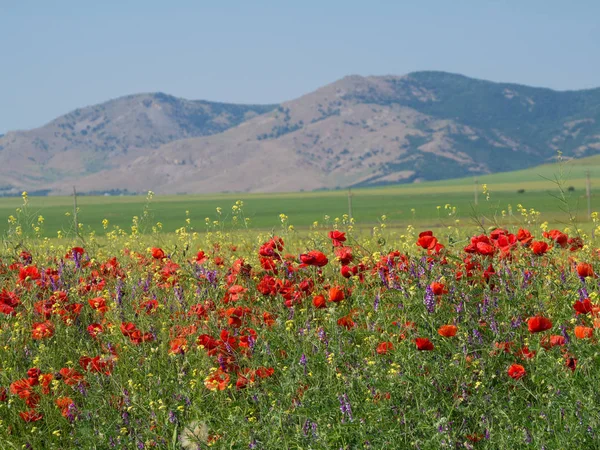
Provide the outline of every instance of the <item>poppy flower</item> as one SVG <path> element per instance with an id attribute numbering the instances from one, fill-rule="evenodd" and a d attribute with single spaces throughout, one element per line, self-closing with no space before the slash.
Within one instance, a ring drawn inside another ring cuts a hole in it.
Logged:
<path id="1" fill-rule="evenodd" d="M 326 306 L 326 301 L 324 296 L 322 295 L 317 295 L 313 298 L 312 302 L 314 307 L 317 308 L 325 308 Z"/>
<path id="2" fill-rule="evenodd" d="M 269 368 L 260 366 L 256 370 L 256 375 L 260 378 L 267 378 L 272 376 L 275 372 L 274 368 L 270 367 Z"/>
<path id="3" fill-rule="evenodd" d="M 423 248 L 424 249 L 430 249 L 428 250 L 434 249 L 438 241 L 433 235 L 434 234 L 430 231 L 426 231 L 419 234 L 419 237 L 416 243 L 416 245 Z"/>
<path id="4" fill-rule="evenodd" d="M 556 346 L 563 346 L 566 344 L 566 340 L 564 336 L 560 335 L 553 335 L 549 336 L 546 336 L 541 340 L 541 344 L 545 349 L 549 349 Z"/>
<path id="5" fill-rule="evenodd" d="M 594 271 L 592 265 L 590 264 L 581 262 L 577 266 L 577 272 L 579 276 L 579 277 L 583 278 L 590 277 L 595 277 Z"/>
<path id="6" fill-rule="evenodd" d="M 93 308 L 92 309 L 96 310 L 103 314 L 107 312 L 108 310 L 106 303 L 106 300 L 102 297 L 97 297 L 88 300 L 89 305 Z"/>
<path id="7" fill-rule="evenodd" d="M 492 256 L 495 252 L 496 250 L 494 246 L 486 242 L 478 242 L 476 245 L 476 250 L 478 254 L 485 256 Z"/>
<path id="8" fill-rule="evenodd" d="M 588 297 L 586 299 L 578 301 L 576 301 L 573 305 L 573 307 L 577 314 L 585 314 L 589 313 L 593 311 L 593 305 Z"/>
<path id="9" fill-rule="evenodd" d="M 549 247 L 547 243 L 542 241 L 533 241 L 531 244 L 531 249 L 534 255 L 540 256 L 544 254 L 548 251 Z"/>
<path id="10" fill-rule="evenodd" d="M 208 259 L 208 257 L 205 253 L 205 252 L 201 250 L 197 253 L 195 261 L 196 263 L 201 265 L 205 263 Z"/>
<path id="11" fill-rule="evenodd" d="M 70 408 L 74 406 L 74 404 L 73 400 L 69 397 L 60 397 L 55 400 L 56 407 L 57 406 L 60 410 L 61 408 L 61 415 L 64 417 L 68 417 Z"/>
<path id="12" fill-rule="evenodd" d="M 354 274 L 352 268 L 346 265 L 343 265 L 340 270 L 341 275 L 345 278 L 349 278 L 353 276 Z"/>
<path id="13" fill-rule="evenodd" d="M 355 326 L 355 322 L 352 319 L 351 315 L 349 313 L 349 315 L 341 317 L 337 322 L 338 325 L 343 327 L 349 330 Z"/>
<path id="14" fill-rule="evenodd" d="M 392 342 L 386 341 L 388 342 L 383 342 L 378 345 L 376 350 L 378 354 L 382 355 L 386 354 L 390 351 L 393 350 L 393 346 Z"/>
<path id="15" fill-rule="evenodd" d="M 151 253 L 153 258 L 158 260 L 162 260 L 165 256 L 165 255 L 164 251 L 160 248 L 156 248 L 154 247 L 152 248 L 151 249 Z"/>
<path id="16" fill-rule="evenodd" d="M 522 365 L 516 364 L 512 364 L 508 369 L 507 374 L 512 378 L 516 380 L 520 379 L 526 375 L 526 371 L 525 369 Z"/>
<path id="17" fill-rule="evenodd" d="M 593 328 L 584 326 L 576 326 L 574 332 L 575 332 L 575 336 L 579 339 L 588 339 L 593 337 Z"/>
<path id="18" fill-rule="evenodd" d="M 54 333 L 54 327 L 53 323 L 49 321 L 38 323 L 33 323 L 32 332 L 32 338 L 35 340 L 39 340 L 52 337 Z"/>
<path id="19" fill-rule="evenodd" d="M 429 285 L 434 295 L 439 296 L 443 295 L 443 294 L 448 292 L 444 284 L 437 282 L 433 282 Z"/>
<path id="20" fill-rule="evenodd" d="M 186 352 L 187 348 L 187 339 L 183 338 L 178 338 L 171 340 L 169 346 L 169 352 L 167 352 L 171 355 L 179 354 L 183 354 Z"/>
<path id="21" fill-rule="evenodd" d="M 22 420 L 26 422 L 36 422 L 42 419 L 43 418 L 43 414 L 39 412 L 34 409 L 30 409 L 28 410 L 23 412 L 19 412 L 19 414 Z"/>
<path id="22" fill-rule="evenodd" d="M 432 342 L 427 338 L 416 338 L 415 341 L 416 346 L 419 351 L 430 351 L 434 349 L 434 346 Z"/>
<path id="23" fill-rule="evenodd" d="M 517 233 L 516 238 L 521 244 L 525 245 L 530 244 L 533 239 L 532 235 L 531 234 L 528 230 L 520 228 Z"/>
<path id="24" fill-rule="evenodd" d="M 59 372 L 61 378 L 64 383 L 71 386 L 79 384 L 84 379 L 84 375 L 75 370 L 70 368 L 62 368 Z"/>
<path id="25" fill-rule="evenodd" d="M 528 323 L 528 328 L 530 333 L 536 333 L 545 331 L 553 327 L 553 325 L 550 319 L 540 316 L 537 316 L 529 318 Z"/>
<path id="26" fill-rule="evenodd" d="M 336 286 L 329 289 L 328 294 L 328 296 L 329 302 L 333 302 L 336 303 L 340 302 L 345 299 L 344 291 L 340 288 Z"/>
<path id="27" fill-rule="evenodd" d="M 438 333 L 440 336 L 447 337 L 452 337 L 456 335 L 457 331 L 457 327 L 454 325 L 443 325 L 438 329 Z"/>
<path id="28" fill-rule="evenodd" d="M 563 248 L 567 247 L 568 240 L 568 236 L 559 230 L 553 229 L 555 230 L 551 230 L 548 232 L 544 232 L 543 235 L 544 237 L 553 241 L 558 245 L 559 245 Z"/>
<path id="29" fill-rule="evenodd" d="M 517 353 L 517 356 L 521 357 L 523 359 L 531 359 L 535 357 L 536 353 L 536 351 L 534 351 L 530 350 L 527 346 L 523 346 Z"/>
<path id="30" fill-rule="evenodd" d="M 308 266 L 312 266 L 321 267 L 327 265 L 328 261 L 326 255 L 319 251 L 315 250 L 308 251 L 308 253 L 300 255 L 300 259 L 302 263 Z"/>
<path id="31" fill-rule="evenodd" d="M 226 389 L 230 381 L 230 376 L 221 369 L 218 369 L 204 379 L 204 383 L 205 387 L 210 390 L 221 390 L 221 391 Z"/>
<path id="32" fill-rule="evenodd" d="M 342 247 L 344 242 L 346 241 L 345 233 L 337 230 L 329 231 L 328 235 L 331 240 L 334 247 Z"/>
<path id="33" fill-rule="evenodd" d="M 351 263 L 353 259 L 352 250 L 350 247 L 339 247 L 335 249 L 335 255 L 342 265 L 345 266 Z"/>

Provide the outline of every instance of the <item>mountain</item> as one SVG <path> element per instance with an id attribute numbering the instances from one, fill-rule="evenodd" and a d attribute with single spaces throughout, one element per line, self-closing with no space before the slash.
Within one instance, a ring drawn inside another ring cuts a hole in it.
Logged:
<path id="1" fill-rule="evenodd" d="M 24 189 L 45 190 L 53 183 L 66 183 L 77 184 L 78 180 L 96 172 L 113 170 L 123 163 L 171 141 L 219 133 L 244 121 L 274 109 L 277 105 L 241 105 L 187 100 L 160 93 L 126 96 L 101 104 L 78 109 L 34 130 L 10 132 L 0 137 L 0 174 L 3 180 L 0 184 L 0 192 L 15 193 Z M 102 190 L 115 189 L 110 186 L 103 186 Z"/>
<path id="2" fill-rule="evenodd" d="M 71 114 L 39 129 L 26 132 L 21 143 L 12 132 L 0 139 L 0 173 L 16 189 L 36 187 L 55 193 L 67 193 L 74 183 L 83 192 L 100 192 L 113 189 L 143 192 L 150 189 L 160 193 L 191 193 L 233 191 L 293 191 L 433 180 L 520 169 L 552 161 L 560 149 L 564 156 L 577 158 L 600 153 L 600 89 L 561 92 L 507 83 L 495 83 L 454 74 L 427 71 L 400 76 L 348 76 L 304 96 L 277 106 L 249 107 L 222 105 L 223 110 L 205 102 L 188 102 L 159 94 L 135 100 L 118 99 L 120 116 L 111 111 L 104 114 L 106 125 L 102 136 L 95 130 L 93 139 L 80 135 L 84 129 L 91 133 L 95 128 L 90 119 L 79 120 Z M 202 126 L 192 128 L 183 107 L 168 107 L 172 103 L 210 107 L 210 119 L 200 121 Z M 44 149 L 51 137 L 65 139 L 56 127 L 73 139 L 67 149 Z M 153 121 L 140 118 L 154 110 L 155 101 L 161 108 L 161 122 L 170 124 L 159 129 Z M 57 125 L 66 121 L 79 123 L 78 128 L 65 130 Z M 126 126 L 109 128 L 121 116 L 129 118 Z M 98 118 L 100 105 L 82 110 Z M 13 156 L 19 158 L 23 166 L 14 163 Z"/>

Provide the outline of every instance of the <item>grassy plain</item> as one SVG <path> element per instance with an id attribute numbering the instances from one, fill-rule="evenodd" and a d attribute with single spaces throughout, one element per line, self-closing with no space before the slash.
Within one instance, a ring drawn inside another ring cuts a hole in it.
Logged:
<path id="1" fill-rule="evenodd" d="M 599 190 L 594 173 L 600 173 L 600 156 L 563 162 L 561 177 L 559 164 L 550 164 L 520 171 L 479 176 L 477 189 L 473 178 L 466 178 L 407 185 L 400 185 L 352 190 L 352 214 L 359 227 L 367 227 L 375 223 L 385 214 L 391 227 L 411 224 L 421 227 L 434 227 L 453 224 L 457 218 L 462 225 L 474 225 L 472 217 L 476 214 L 489 222 L 506 212 L 507 218 L 503 219 L 504 224 L 516 224 L 522 219 L 516 208 L 518 204 L 543 212 L 542 221 L 558 224 L 568 221 L 564 203 L 555 198 L 561 193 L 553 179 L 560 177 L 566 193 L 568 206 L 581 224 L 587 222 L 587 201 L 585 195 L 585 171 L 590 170 L 592 178 L 592 210 L 600 209 L 600 199 L 593 195 Z M 236 199 L 244 202 L 244 216 L 250 218 L 249 227 L 266 230 L 279 224 L 279 214 L 284 213 L 289 217 L 289 223 L 300 229 L 308 227 L 316 221 L 323 224 L 327 215 L 332 220 L 348 212 L 348 190 L 270 194 L 232 193 L 177 196 L 155 196 L 148 206 L 152 223 L 162 222 L 164 232 L 172 232 L 185 225 L 187 210 L 192 226 L 199 231 L 205 230 L 205 218 L 227 222 Z M 141 216 L 147 202 L 145 196 L 101 197 L 80 196 L 78 219 L 83 225 L 85 231 L 94 230 L 101 236 L 104 232 L 102 221 L 107 218 L 111 227 L 115 225 L 127 230 L 131 225 L 133 216 Z M 53 238 L 60 229 L 64 234 L 73 229 L 73 197 L 32 197 L 28 208 L 32 219 L 44 216 L 44 234 Z M 0 233 L 8 228 L 7 218 L 23 203 L 20 198 L 0 198 Z M 449 210 L 443 208 L 447 203 L 457 208 L 455 214 L 449 218 Z M 487 184 L 490 193 L 488 201 L 483 193 L 483 184 Z M 217 206 L 222 208 L 222 217 L 216 213 Z M 478 205 L 474 204 L 476 189 L 478 193 Z M 512 208 L 514 216 L 510 217 L 509 204 Z M 573 192 L 566 191 L 570 187 L 574 188 Z"/>

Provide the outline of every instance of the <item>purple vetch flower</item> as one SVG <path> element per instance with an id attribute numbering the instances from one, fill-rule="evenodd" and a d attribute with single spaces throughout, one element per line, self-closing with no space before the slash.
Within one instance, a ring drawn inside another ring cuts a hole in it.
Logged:
<path id="1" fill-rule="evenodd" d="M 476 341 L 480 344 L 483 344 L 483 338 L 480 333 L 479 330 L 475 329 L 473 331 L 473 337 L 478 340 Z"/>
<path id="2" fill-rule="evenodd" d="M 380 295 L 378 292 L 375 297 L 374 304 L 374 311 L 377 312 L 379 305 L 380 299 Z"/>
<path id="3" fill-rule="evenodd" d="M 561 334 L 565 339 L 565 344 L 569 344 L 571 340 L 570 337 L 567 332 L 566 326 L 562 325 L 560 326 Z"/>
<path id="4" fill-rule="evenodd" d="M 382 282 L 383 285 L 387 288 L 389 288 L 389 284 L 386 278 L 383 270 L 379 270 L 378 273 Z"/>
<path id="5" fill-rule="evenodd" d="M 340 405 L 340 410 L 343 414 L 342 419 L 342 423 L 345 423 L 346 416 L 351 423 L 353 420 L 352 412 L 350 403 L 348 398 L 345 392 L 342 396 L 338 396 L 338 398 Z"/>
<path id="6" fill-rule="evenodd" d="M 427 310 L 430 314 L 435 312 L 435 307 L 436 303 L 434 294 L 432 289 L 431 289 L 430 285 L 426 285 L 426 292 L 424 298 L 424 304 Z"/>
<path id="7" fill-rule="evenodd" d="M 176 298 L 182 307 L 185 307 L 185 303 L 184 292 L 182 287 L 178 285 L 174 289 L 174 293 Z"/>
<path id="8" fill-rule="evenodd" d="M 301 358 L 300 359 L 299 364 L 303 366 L 304 370 L 304 374 L 306 375 L 307 368 L 306 370 L 307 363 L 307 359 L 305 355 L 306 354 L 302 354 Z"/>
<path id="9" fill-rule="evenodd" d="M 178 421 L 178 420 L 174 412 L 173 411 L 169 411 L 168 418 L 169 422 L 172 423 L 177 423 Z"/>
<path id="10" fill-rule="evenodd" d="M 257 442 L 255 438 L 253 438 L 249 445 L 250 450 L 251 449 L 255 449 L 259 447 L 258 446 Z"/>
<path id="11" fill-rule="evenodd" d="M 144 442 L 140 440 L 141 441 L 138 441 L 137 445 L 138 449 L 143 450 L 145 447 Z"/>

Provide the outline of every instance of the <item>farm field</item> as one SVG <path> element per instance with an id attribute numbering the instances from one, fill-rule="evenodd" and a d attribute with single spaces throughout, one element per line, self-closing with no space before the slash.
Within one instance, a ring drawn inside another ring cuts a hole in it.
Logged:
<path id="1" fill-rule="evenodd" d="M 595 375 L 600 368 L 598 346 L 600 248 L 598 215 L 581 227 L 569 225 L 565 205 L 582 214 L 584 179 L 574 177 L 565 183 L 576 188 L 563 203 L 550 195 L 530 171 L 511 175 L 489 176 L 488 193 L 479 193 L 479 210 L 471 210 L 473 180 L 356 190 L 353 199 L 356 222 L 347 218 L 347 192 L 262 195 L 231 195 L 184 197 L 79 197 L 80 238 L 69 228 L 72 198 L 24 198 L 2 200 L 8 220 L 0 257 L 0 441 L 4 448 L 63 449 L 75 448 L 166 449 L 243 448 L 345 448 L 548 448 L 598 448 L 600 397 Z M 510 202 L 514 216 L 501 212 Z M 251 216 L 249 230 L 242 224 Z"/>
<path id="2" fill-rule="evenodd" d="M 473 235 L 464 228 L 451 227 L 435 232 L 408 227 L 401 235 L 381 224 L 369 235 L 357 234 L 346 220 L 334 226 L 320 226 L 301 234 L 280 225 L 277 233 L 256 231 L 192 233 L 189 227 L 174 234 L 110 233 L 101 245 L 89 235 L 83 248 L 79 240 L 40 239 L 11 230 L 0 253 L 0 369 L 0 438 L 3 448 L 64 449 L 76 448 L 163 449 L 246 448 L 264 449 L 395 448 L 573 448 L 598 448 L 600 400 L 596 375 L 600 367 L 598 348 L 600 243 L 585 234 L 538 228 L 500 229 Z"/>
<path id="3" fill-rule="evenodd" d="M 517 204 L 543 212 L 542 220 L 558 225 L 568 222 L 568 216 L 563 210 L 565 206 L 554 197 L 559 194 L 556 184 L 548 180 L 558 176 L 560 169 L 556 163 L 525 170 L 478 177 L 478 206 L 473 205 L 475 187 L 473 178 L 416 184 L 352 190 L 352 214 L 358 227 L 368 227 L 377 223 L 382 215 L 386 215 L 391 226 L 404 226 L 437 227 L 453 224 L 457 218 L 463 226 L 476 224 L 470 219 L 475 215 L 484 217 L 490 222 L 506 213 L 505 224 L 518 224 L 522 219 L 517 210 Z M 278 223 L 279 214 L 287 214 L 290 223 L 299 229 L 306 229 L 315 222 L 326 223 L 325 216 L 329 216 L 331 220 L 348 212 L 348 191 L 331 191 L 272 194 L 228 194 L 206 195 L 155 196 L 147 208 L 149 213 L 145 230 L 149 231 L 154 223 L 161 222 L 163 230 L 171 232 L 185 225 L 186 217 L 197 231 L 206 231 L 205 218 L 227 222 L 231 217 L 231 208 L 238 199 L 244 201 L 243 216 L 250 219 L 249 228 L 270 229 Z M 126 230 L 131 227 L 133 215 L 141 218 L 147 201 L 145 196 L 104 197 L 78 196 L 78 221 L 83 224 L 83 231 L 95 231 L 98 235 L 106 232 L 101 222 L 106 218 L 111 229 L 114 225 Z M 563 162 L 563 188 L 573 187 L 575 191 L 567 192 L 568 203 L 578 222 L 585 223 L 587 218 L 587 201 L 585 195 L 585 171 L 590 170 L 592 174 L 592 210 L 600 209 L 600 198 L 594 195 L 598 187 L 593 171 L 599 169 L 600 156 Z M 40 214 L 44 217 L 43 234 L 54 238 L 59 230 L 65 235 L 73 231 L 73 197 L 31 197 L 29 203 L 29 214 L 34 222 Z M 20 198 L 0 198 L 0 217 L 8 218 L 22 202 Z M 487 184 L 490 194 L 488 201 L 482 191 L 483 184 Z M 447 214 L 453 210 L 443 209 L 448 203 L 457 209 L 451 217 Z M 3 220 L 0 224 L 0 231 L 5 231 L 9 225 Z M 215 213 L 218 207 L 222 208 L 222 215 Z M 514 216 L 510 216 L 509 204 Z"/>

